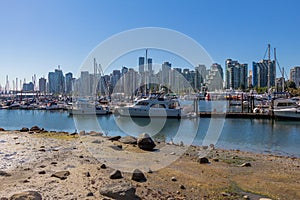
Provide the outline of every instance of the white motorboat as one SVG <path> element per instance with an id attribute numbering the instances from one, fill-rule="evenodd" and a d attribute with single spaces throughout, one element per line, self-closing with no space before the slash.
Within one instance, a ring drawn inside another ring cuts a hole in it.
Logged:
<path id="1" fill-rule="evenodd" d="M 141 99 L 137 101 L 132 105 L 123 107 L 120 107 L 116 108 L 116 113 L 120 114 L 121 116 L 140 117 L 164 117 L 177 118 L 181 118 L 183 114 L 179 102 L 177 98 L 168 98 L 161 94 L 153 94 L 149 97 L 145 99 Z"/>
<path id="2" fill-rule="evenodd" d="M 293 101 L 289 99 L 279 99 L 274 101 L 274 107 L 273 111 L 275 116 L 279 118 L 287 118 L 300 119 L 300 109 L 299 105 L 298 105 Z"/>
<path id="3" fill-rule="evenodd" d="M 72 115 L 104 115 L 109 114 L 109 107 L 104 105 L 96 104 L 93 102 L 92 102 L 85 100 L 78 100 L 72 107 L 72 109 L 69 109 L 69 114 Z"/>

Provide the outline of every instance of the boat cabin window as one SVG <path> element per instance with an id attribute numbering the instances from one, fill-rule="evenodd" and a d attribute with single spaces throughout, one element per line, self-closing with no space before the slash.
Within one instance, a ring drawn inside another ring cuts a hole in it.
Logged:
<path id="1" fill-rule="evenodd" d="M 176 102 L 172 102 L 174 103 L 169 104 L 169 109 L 174 109 L 178 107 L 179 105 L 180 104 Z"/>
<path id="2" fill-rule="evenodd" d="M 152 103 L 151 108 L 166 108 L 165 104 L 153 104 Z"/>
<path id="3" fill-rule="evenodd" d="M 294 106 L 296 104 L 292 102 L 278 102 L 277 106 L 280 107 L 290 106 Z"/>
<path id="4" fill-rule="evenodd" d="M 150 103 L 143 101 L 138 102 L 136 105 L 145 106 L 146 106 Z"/>

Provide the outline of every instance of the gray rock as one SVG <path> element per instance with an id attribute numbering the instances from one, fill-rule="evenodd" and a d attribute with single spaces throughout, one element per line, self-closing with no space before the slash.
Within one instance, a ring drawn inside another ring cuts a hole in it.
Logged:
<path id="1" fill-rule="evenodd" d="M 198 160 L 199 163 L 202 164 L 208 164 L 209 163 L 209 159 L 205 157 L 200 157 Z"/>
<path id="2" fill-rule="evenodd" d="M 1 171 L 0 169 L 0 176 L 5 176 L 6 177 L 11 176 L 11 174 L 4 171 Z"/>
<path id="3" fill-rule="evenodd" d="M 119 179 L 123 178 L 122 175 L 122 173 L 118 170 L 113 171 L 110 175 L 110 179 Z"/>
<path id="4" fill-rule="evenodd" d="M 141 199 L 135 194 L 136 190 L 130 183 L 124 183 L 117 185 L 113 184 L 107 185 L 101 188 L 99 192 L 100 192 L 101 195 L 109 197 L 113 199 L 124 200 L 128 200 L 128 199 L 132 200 L 136 200 Z"/>
<path id="5" fill-rule="evenodd" d="M 89 172 L 85 172 L 84 175 L 87 177 L 91 177 L 90 173 Z"/>
<path id="6" fill-rule="evenodd" d="M 91 192 L 87 192 L 89 193 L 85 196 L 90 197 L 88 196 L 93 196 L 95 195 Z"/>
<path id="7" fill-rule="evenodd" d="M 139 182 L 146 182 L 147 180 L 147 179 L 142 171 L 138 169 L 135 169 L 133 172 L 132 176 L 132 180 Z"/>
<path id="8" fill-rule="evenodd" d="M 108 140 L 113 141 L 117 141 L 122 137 L 120 136 L 114 136 L 109 138 L 108 139 Z"/>
<path id="9" fill-rule="evenodd" d="M 32 127 L 31 127 L 30 131 L 37 132 L 39 132 L 41 130 L 38 126 L 34 126 Z"/>
<path id="10" fill-rule="evenodd" d="M 122 137 L 122 138 L 118 140 L 121 142 L 125 144 L 137 144 L 137 139 L 135 137 L 131 136 L 124 136 L 126 137 Z"/>
<path id="11" fill-rule="evenodd" d="M 251 163 L 247 162 L 248 163 L 244 163 L 238 166 L 242 167 L 251 167 Z"/>
<path id="12" fill-rule="evenodd" d="M 99 167 L 102 169 L 106 169 L 107 168 L 105 164 L 103 164 Z"/>
<path id="13" fill-rule="evenodd" d="M 176 177 L 172 177 L 171 180 L 175 182 L 176 181 L 177 181 Z"/>
<path id="14" fill-rule="evenodd" d="M 19 131 L 22 132 L 28 132 L 30 130 L 28 128 L 24 127 Z"/>
<path id="15" fill-rule="evenodd" d="M 42 198 L 41 194 L 37 193 L 39 192 L 33 191 L 25 191 L 27 192 L 17 193 L 19 194 L 15 194 L 9 198 L 11 199 L 9 200 L 42 200 Z"/>
<path id="16" fill-rule="evenodd" d="M 152 139 L 147 133 L 142 133 L 144 134 L 141 134 L 137 140 L 137 144 L 139 148 L 147 151 L 152 151 L 153 149 L 156 145 Z"/>
<path id="17" fill-rule="evenodd" d="M 69 177 L 70 173 L 69 171 L 60 171 L 58 172 L 57 172 L 51 175 L 51 177 L 55 177 L 61 179 L 61 180 L 65 180 L 67 177 L 68 175 Z"/>
<path id="18" fill-rule="evenodd" d="M 99 140 L 95 140 L 93 141 L 92 142 L 92 143 L 99 144 L 102 142 Z"/>

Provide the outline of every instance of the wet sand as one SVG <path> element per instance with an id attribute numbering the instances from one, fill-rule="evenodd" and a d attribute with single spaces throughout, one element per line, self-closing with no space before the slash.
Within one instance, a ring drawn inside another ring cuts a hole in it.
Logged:
<path id="1" fill-rule="evenodd" d="M 30 190 L 38 192 L 44 199 L 111 199 L 98 191 L 106 187 L 121 186 L 129 183 L 131 187 L 135 188 L 136 194 L 140 199 L 245 199 L 258 199 L 262 198 L 279 199 L 300 199 L 300 158 L 242 152 L 235 150 L 226 150 L 191 146 L 174 162 L 160 169 L 146 172 L 143 168 L 147 180 L 143 182 L 131 181 L 132 173 L 122 171 L 123 178 L 117 179 L 111 179 L 110 174 L 116 170 L 109 165 L 108 157 L 101 160 L 99 155 L 95 157 L 87 146 L 85 138 L 91 135 L 82 136 L 53 132 L 34 133 L 14 131 L 0 131 L 0 198 L 8 198 L 15 194 Z M 133 152 L 144 153 L 136 145 L 126 144 L 116 141 L 109 141 L 107 137 L 100 136 L 94 133 L 92 137 L 93 144 L 108 148 L 112 152 Z M 203 152 L 203 148 L 208 153 L 205 157 L 210 161 L 205 164 L 200 164 L 198 156 L 199 151 Z M 168 158 L 178 154 L 183 147 L 171 144 L 173 152 L 164 155 Z M 64 172 L 65 170 L 70 174 L 61 179 L 53 176 L 56 172 Z M 157 144 L 157 150 L 168 144 Z M 107 165 L 106 169 L 100 168 L 103 163 Z M 156 160 L 157 164 L 163 160 Z M 133 167 L 139 168 L 139 165 Z"/>

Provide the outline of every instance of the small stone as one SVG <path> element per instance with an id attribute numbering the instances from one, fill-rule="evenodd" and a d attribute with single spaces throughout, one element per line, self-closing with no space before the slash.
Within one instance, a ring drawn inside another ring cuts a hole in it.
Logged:
<path id="1" fill-rule="evenodd" d="M 183 190 L 187 188 L 183 185 L 180 185 L 180 189 L 184 189 Z"/>
<path id="2" fill-rule="evenodd" d="M 171 152 L 170 155 L 175 155 L 175 152 Z"/>
<path id="3" fill-rule="evenodd" d="M 123 137 L 120 139 L 118 140 L 122 143 L 127 144 L 137 144 L 137 139 L 135 137 L 131 136 L 127 136 Z"/>
<path id="4" fill-rule="evenodd" d="M 242 167 L 251 167 L 251 163 L 247 162 L 248 163 L 244 163 L 238 166 Z"/>
<path id="5" fill-rule="evenodd" d="M 208 158 L 204 157 L 202 157 L 198 159 L 198 162 L 201 164 L 208 164 L 209 162 Z"/>
<path id="6" fill-rule="evenodd" d="M 43 168 L 47 167 L 45 166 L 47 165 L 41 165 L 38 167 Z"/>
<path id="7" fill-rule="evenodd" d="M 121 145 L 117 145 L 118 148 L 122 149 L 124 147 Z"/>
<path id="8" fill-rule="evenodd" d="M 99 167 L 102 169 L 106 169 L 107 168 L 105 164 L 103 164 Z"/>
<path id="9" fill-rule="evenodd" d="M 250 200 L 249 196 L 247 195 L 245 195 L 244 194 L 243 199 L 248 200 Z"/>
<path id="10" fill-rule="evenodd" d="M 58 163 L 54 161 L 50 163 L 52 164 L 50 165 L 56 165 Z"/>
<path id="11" fill-rule="evenodd" d="M 82 155 L 80 155 L 79 158 L 84 158 L 84 156 Z"/>
<path id="12" fill-rule="evenodd" d="M 103 187 L 101 187 L 100 191 L 99 191 L 101 195 L 112 198 L 113 199 L 123 200 L 132 199 L 132 200 L 137 199 L 141 199 L 134 193 L 136 192 L 136 188 L 135 188 L 129 183 L 124 183 L 120 184 L 117 184 L 119 185 L 113 184 L 107 185 Z"/>
<path id="13" fill-rule="evenodd" d="M 58 172 L 57 172 L 51 175 L 51 177 L 55 177 L 61 179 L 61 180 L 65 180 L 67 177 L 68 175 L 69 177 L 70 173 L 69 171 L 60 171 Z"/>
<path id="14" fill-rule="evenodd" d="M 95 195 L 91 192 L 87 192 L 89 193 L 85 196 L 90 197 L 88 196 L 93 196 Z"/>
<path id="15" fill-rule="evenodd" d="M 219 162 L 219 159 L 217 158 L 213 158 L 213 161 L 218 162 Z"/>
<path id="16" fill-rule="evenodd" d="M 172 177 L 171 180 L 175 182 L 176 181 L 177 181 L 176 177 Z"/>
<path id="17" fill-rule="evenodd" d="M 133 172 L 132 176 L 132 180 L 139 182 L 146 182 L 147 180 L 144 174 L 141 170 L 137 169 L 136 168 Z"/>
<path id="18" fill-rule="evenodd" d="M 46 150 L 44 149 L 39 149 L 38 151 L 42 152 L 46 152 Z"/>
<path id="19" fill-rule="evenodd" d="M 85 131 L 80 131 L 79 135 L 85 135 L 86 134 Z"/>
<path id="20" fill-rule="evenodd" d="M 42 198 L 41 194 L 37 193 L 39 192 L 33 191 L 27 191 L 25 192 L 24 192 L 12 195 L 10 198 L 10 200 L 42 200 Z"/>
<path id="21" fill-rule="evenodd" d="M 120 136 L 114 136 L 109 138 L 108 139 L 108 140 L 113 141 L 117 141 L 122 137 Z"/>
<path id="22" fill-rule="evenodd" d="M 26 179 L 26 180 L 23 181 L 23 183 L 27 183 L 30 182 L 30 181 Z"/>
<path id="23" fill-rule="evenodd" d="M 149 167 L 148 172 L 148 173 L 152 174 L 153 172 Z"/>
<path id="24" fill-rule="evenodd" d="M 93 141 L 92 142 L 92 143 L 97 144 L 101 144 L 101 141 L 99 140 L 95 140 Z"/>
<path id="25" fill-rule="evenodd" d="M 43 171 L 39 171 L 38 174 L 46 174 L 46 171 L 42 170 Z"/>
<path id="26" fill-rule="evenodd" d="M 85 172 L 84 175 L 87 177 L 91 177 L 90 173 L 89 172 Z"/>
<path id="27" fill-rule="evenodd" d="M 110 175 L 110 179 L 119 179 L 123 178 L 122 175 L 122 173 L 118 170 L 113 171 Z"/>
<path id="28" fill-rule="evenodd" d="M 11 174 L 4 171 L 1 171 L 0 169 L 0 176 L 5 176 L 6 177 L 11 176 Z"/>

